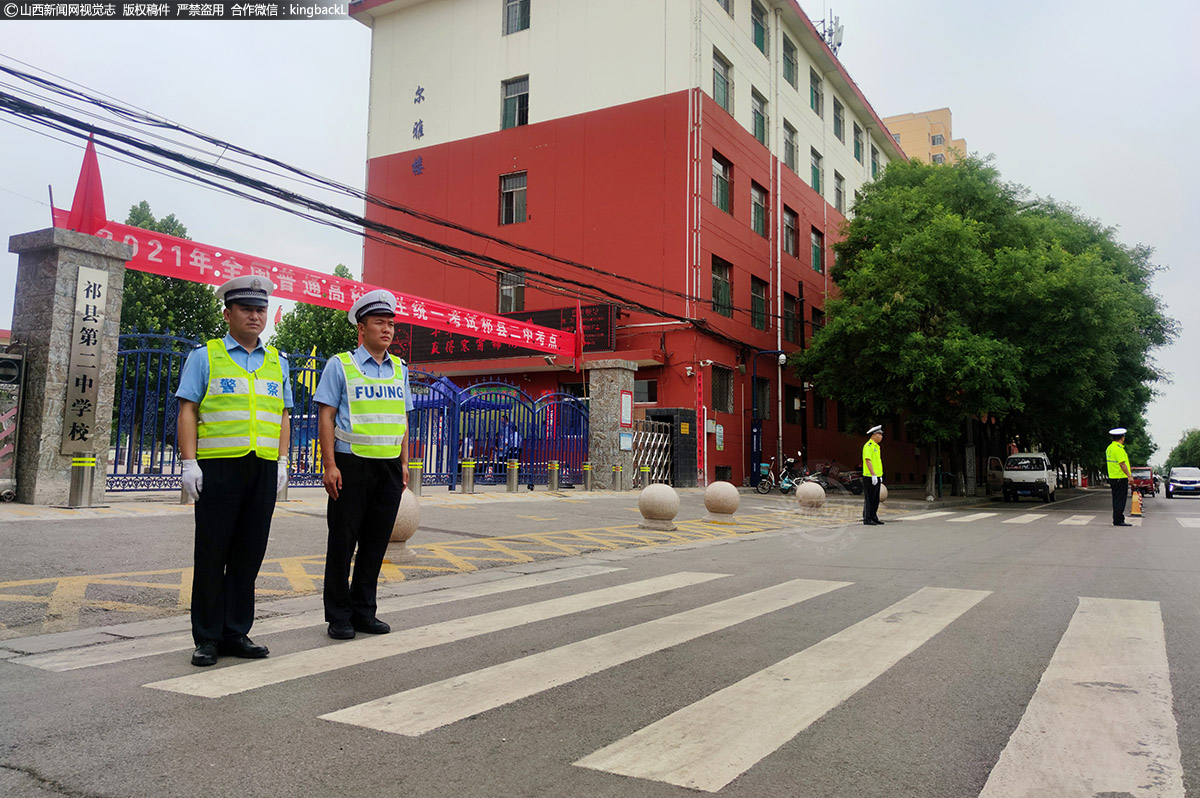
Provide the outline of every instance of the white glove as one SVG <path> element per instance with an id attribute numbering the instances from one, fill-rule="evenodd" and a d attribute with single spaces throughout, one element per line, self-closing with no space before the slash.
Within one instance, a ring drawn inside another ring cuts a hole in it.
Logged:
<path id="1" fill-rule="evenodd" d="M 873 485 L 877 485 L 881 483 L 881 478 L 878 476 L 872 476 L 871 481 Z"/>
<path id="2" fill-rule="evenodd" d="M 194 459 L 184 459 L 182 462 L 182 488 L 193 501 L 197 501 L 202 489 L 203 477 L 203 473 L 198 464 L 198 460 Z"/>
<path id="3" fill-rule="evenodd" d="M 287 484 L 289 463 L 288 457 L 282 455 L 278 460 L 278 468 L 276 493 L 278 493 L 283 490 L 284 486 Z"/>

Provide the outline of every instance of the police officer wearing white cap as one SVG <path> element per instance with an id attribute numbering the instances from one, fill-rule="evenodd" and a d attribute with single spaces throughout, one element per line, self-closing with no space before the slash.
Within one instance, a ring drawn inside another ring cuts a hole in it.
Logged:
<path id="1" fill-rule="evenodd" d="M 324 471 L 323 483 L 328 495 L 327 512 L 328 537 L 323 596 L 328 635 L 335 639 L 353 639 L 357 633 L 386 634 L 391 627 L 376 617 L 378 577 L 408 476 L 407 416 L 409 391 L 407 368 L 404 361 L 389 354 L 397 302 L 390 292 L 380 289 L 369 292 L 355 302 L 348 313 L 349 322 L 356 325 L 362 342 L 356 350 L 329 359 L 313 398 L 319 405 L 319 435 Z M 355 567 L 351 582 L 351 558 Z"/>
<path id="2" fill-rule="evenodd" d="M 1129 494 L 1129 485 L 1131 474 L 1129 459 L 1124 446 L 1125 435 L 1128 431 L 1124 428 L 1119 427 L 1108 430 L 1113 439 L 1106 450 L 1106 465 L 1112 496 L 1113 526 L 1133 526 L 1124 517 L 1125 503 Z"/>
<path id="3" fill-rule="evenodd" d="M 265 553 L 276 496 L 287 480 L 289 431 L 289 413 L 292 403 L 288 364 L 275 348 L 263 344 L 260 337 L 266 323 L 268 299 L 274 288 L 268 278 L 250 275 L 231 279 L 216 290 L 230 332 L 221 339 L 214 339 L 191 352 L 182 370 L 177 396 L 179 400 L 177 445 L 183 462 L 182 488 L 195 502 L 196 533 L 191 608 L 192 633 L 196 646 L 191 662 L 198 666 L 213 665 L 221 654 L 245 658 L 266 658 L 269 650 L 247 637 L 254 619 L 254 585 Z"/>
<path id="4" fill-rule="evenodd" d="M 881 425 L 877 425 L 866 431 L 869 437 L 863 448 L 863 472 L 864 492 L 863 525 L 881 525 L 885 523 L 878 518 L 877 512 L 880 499 L 883 471 L 881 455 L 879 444 L 883 437 L 883 429 Z"/>

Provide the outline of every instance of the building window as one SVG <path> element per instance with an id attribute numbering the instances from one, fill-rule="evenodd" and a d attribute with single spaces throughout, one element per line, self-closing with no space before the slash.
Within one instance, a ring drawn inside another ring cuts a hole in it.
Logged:
<path id="1" fill-rule="evenodd" d="M 751 277 L 751 325 L 756 329 L 765 331 L 767 327 L 767 292 L 768 284 L 759 278 Z"/>
<path id="2" fill-rule="evenodd" d="M 783 210 L 783 239 L 782 246 L 784 251 L 788 254 L 794 257 L 798 257 L 798 214 L 785 206 Z"/>
<path id="3" fill-rule="evenodd" d="M 783 126 L 784 134 L 784 157 L 785 165 L 795 173 L 797 170 L 797 154 L 796 131 L 790 124 L 785 121 Z"/>
<path id="4" fill-rule="evenodd" d="M 713 57 L 713 98 L 718 105 L 728 112 L 732 110 L 732 99 L 731 65 L 714 50 Z"/>
<path id="5" fill-rule="evenodd" d="M 804 417 L 803 396 L 800 388 L 792 385 L 785 385 L 785 389 L 784 414 L 785 422 L 789 424 L 800 425 L 804 423 Z"/>
<path id="6" fill-rule="evenodd" d="M 519 223 L 526 221 L 526 202 L 527 172 L 520 172 L 501 176 L 500 193 L 500 224 L 504 225 Z"/>
<path id="7" fill-rule="evenodd" d="M 932 162 L 935 164 L 945 164 L 945 155 L 938 153 L 932 154 Z"/>
<path id="8" fill-rule="evenodd" d="M 728 213 L 732 213 L 731 206 L 731 181 L 732 165 L 714 150 L 712 162 L 713 175 L 712 180 L 712 201 L 715 206 Z"/>
<path id="9" fill-rule="evenodd" d="M 812 402 L 813 416 L 813 427 L 821 429 L 825 429 L 828 423 L 827 414 L 827 403 L 824 398 L 814 394 Z"/>
<path id="10" fill-rule="evenodd" d="M 798 66 L 797 51 L 796 47 L 787 36 L 783 36 L 783 71 L 785 79 L 789 84 L 798 89 Z"/>
<path id="11" fill-rule="evenodd" d="M 822 274 L 824 273 L 824 235 L 818 230 L 812 227 L 811 234 L 811 244 L 812 266 L 813 270 Z"/>
<path id="12" fill-rule="evenodd" d="M 713 255 L 712 264 L 712 311 L 727 317 L 732 317 L 731 265 Z"/>
<path id="13" fill-rule="evenodd" d="M 762 96 L 752 89 L 752 124 L 754 137 L 761 143 L 767 145 L 767 124 L 768 118 L 767 111 L 768 103 Z"/>
<path id="14" fill-rule="evenodd" d="M 529 77 L 525 76 L 502 82 L 502 130 L 528 124 Z"/>
<path id="15" fill-rule="evenodd" d="M 944 138 L 943 134 L 933 134 L 931 141 L 932 146 L 944 146 Z"/>
<path id="16" fill-rule="evenodd" d="M 797 298 L 785 292 L 783 299 L 783 312 L 782 316 L 783 326 L 783 337 L 785 341 L 795 344 L 800 344 L 799 304 Z"/>
<path id="17" fill-rule="evenodd" d="M 825 315 L 823 311 L 814 307 L 811 314 L 812 316 L 812 323 L 814 334 L 820 329 L 823 328 L 824 324 Z"/>
<path id="18" fill-rule="evenodd" d="M 657 403 L 657 380 L 634 380 L 634 403 Z"/>
<path id="19" fill-rule="evenodd" d="M 755 412 L 755 417 L 759 419 L 770 419 L 770 379 L 763 377 L 756 377 L 754 381 L 753 390 L 753 405 Z"/>
<path id="20" fill-rule="evenodd" d="M 853 123 L 853 144 L 854 156 L 857 161 L 863 163 L 863 132 L 857 123 Z"/>
<path id="21" fill-rule="evenodd" d="M 810 70 L 810 108 L 819 116 L 823 116 L 823 89 L 822 80 L 815 70 Z"/>
<path id="22" fill-rule="evenodd" d="M 822 194 L 821 176 L 822 174 L 822 157 L 820 153 L 814 149 L 810 149 L 811 169 L 811 181 L 812 187 L 817 194 Z"/>
<path id="23" fill-rule="evenodd" d="M 500 314 L 524 311 L 524 294 L 525 280 L 524 273 L 519 271 L 498 273 L 498 310 Z"/>
<path id="24" fill-rule="evenodd" d="M 871 147 L 871 171 L 872 179 L 878 179 L 880 167 L 879 160 L 879 153 L 877 148 L 873 145 Z"/>
<path id="25" fill-rule="evenodd" d="M 507 35 L 528 29 L 530 25 L 530 10 L 531 0 L 505 0 L 504 9 L 504 34 Z"/>
<path id="26" fill-rule="evenodd" d="M 733 369 L 715 365 L 711 368 L 711 402 L 714 412 L 727 413 L 732 413 L 734 409 L 733 392 Z"/>
<path id="27" fill-rule="evenodd" d="M 751 188 L 752 208 L 752 229 L 762 237 L 767 237 L 768 192 L 757 184 L 752 182 Z"/>
<path id="28" fill-rule="evenodd" d="M 734 13 L 733 10 L 733 0 L 718 0 L 719 5 L 732 17 Z"/>
<path id="29" fill-rule="evenodd" d="M 835 171 L 834 202 L 836 210 L 845 216 L 845 182 L 843 176 L 839 173 Z"/>
<path id="30" fill-rule="evenodd" d="M 768 51 L 768 32 L 767 11 L 758 3 L 753 1 L 751 12 L 752 32 L 752 36 L 755 46 L 765 55 Z"/>
<path id="31" fill-rule="evenodd" d="M 892 138 L 894 139 L 895 143 L 899 145 L 901 141 L 900 134 L 896 133 L 892 133 Z"/>
<path id="32" fill-rule="evenodd" d="M 834 98 L 833 103 L 833 127 L 835 137 L 841 142 L 845 143 L 844 108 L 840 101 Z"/>

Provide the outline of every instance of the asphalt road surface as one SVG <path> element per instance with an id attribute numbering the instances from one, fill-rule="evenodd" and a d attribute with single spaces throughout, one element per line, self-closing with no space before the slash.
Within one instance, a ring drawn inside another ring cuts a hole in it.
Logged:
<path id="1" fill-rule="evenodd" d="M 189 666 L 190 643 L 174 634 L 32 654 L 0 654 L 0 794 L 15 796 L 621 796 L 947 796 L 1180 796 L 1200 789 L 1200 501 L 1151 499 L 1138 527 L 1111 527 L 1107 492 L 1091 491 L 1049 504 L 1029 501 L 915 511 L 879 527 L 829 524 L 651 548 L 625 549 L 414 581 L 380 608 L 393 633 L 335 643 L 311 608 L 262 620 L 252 634 L 273 651 L 267 661 L 221 660 L 209 670 Z"/>

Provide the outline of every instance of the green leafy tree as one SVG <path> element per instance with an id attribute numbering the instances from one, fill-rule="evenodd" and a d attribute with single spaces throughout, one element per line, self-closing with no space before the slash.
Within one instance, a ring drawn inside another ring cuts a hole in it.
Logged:
<path id="1" fill-rule="evenodd" d="M 1171 468 L 1183 466 L 1200 467 L 1200 429 L 1192 429 L 1185 431 L 1179 442 L 1171 451 L 1161 468 L 1160 472 L 1166 475 Z"/>
<path id="2" fill-rule="evenodd" d="M 148 273 L 129 270 L 125 276 L 120 333 L 125 334 L 133 332 L 156 334 L 168 332 L 201 341 L 223 336 L 226 330 L 219 302 L 212 288 L 205 284 Z M 147 201 L 143 201 L 131 208 L 125 224 L 187 239 L 187 228 L 172 214 L 156 220 Z"/>
<path id="3" fill-rule="evenodd" d="M 345 311 L 309 304 L 297 304 L 293 310 L 283 315 L 279 323 L 275 327 L 270 343 L 282 352 L 297 354 L 309 354 L 315 346 L 318 355 L 326 358 L 334 354 L 355 349 L 358 344 L 357 328 L 350 324 Z M 353 275 L 346 266 L 339 264 L 334 268 L 334 275 L 353 280 Z"/>
<path id="4" fill-rule="evenodd" d="M 970 156 L 953 165 L 893 162 L 880 179 L 861 190 L 832 274 L 841 294 L 827 299 L 825 327 L 815 331 L 812 346 L 794 357 L 796 368 L 822 395 L 841 401 L 853 417 L 882 419 L 904 414 L 914 438 L 928 447 L 959 441 L 970 418 L 1000 419 L 1001 440 L 1015 437 L 1049 452 L 1058 461 L 1102 463 L 1106 429 L 1118 425 L 1130 428 L 1131 454 L 1144 463 L 1154 449 L 1144 434 L 1144 411 L 1159 375 L 1148 353 L 1172 338 L 1176 328 L 1149 290 L 1150 250 L 1118 245 L 1112 231 L 1055 202 L 1028 203 L 1024 188 L 1005 183 L 989 161 Z M 957 454 L 950 462 L 962 473 Z M 933 463 L 927 483 L 932 492 Z"/>

